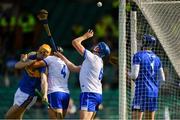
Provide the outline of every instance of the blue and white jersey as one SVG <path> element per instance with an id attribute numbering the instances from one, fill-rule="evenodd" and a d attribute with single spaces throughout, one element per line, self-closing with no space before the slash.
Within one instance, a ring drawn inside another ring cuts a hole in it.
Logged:
<path id="1" fill-rule="evenodd" d="M 55 56 L 49 56 L 43 60 L 45 61 L 45 62 L 48 68 L 48 94 L 55 92 L 62 92 L 69 93 L 68 84 L 68 80 L 70 72 L 67 66 L 64 61 L 63 61 L 59 58 Z"/>
<path id="2" fill-rule="evenodd" d="M 158 75 L 159 69 L 163 68 L 162 67 L 161 62 L 158 56 L 157 56 L 151 51 L 138 51 L 133 57 L 133 64 L 136 65 L 140 65 L 140 68 L 138 76 L 135 82 L 136 85 L 135 90 L 135 96 L 139 96 L 154 97 L 158 97 L 158 90 L 160 82 L 157 77 Z"/>
<path id="3" fill-rule="evenodd" d="M 90 92 L 102 94 L 102 86 L 101 82 L 103 75 L 103 62 L 102 58 L 94 54 L 87 50 L 84 51 L 84 56 L 85 60 L 84 60 L 82 65 L 81 67 L 79 79 L 80 81 L 81 92 Z"/>

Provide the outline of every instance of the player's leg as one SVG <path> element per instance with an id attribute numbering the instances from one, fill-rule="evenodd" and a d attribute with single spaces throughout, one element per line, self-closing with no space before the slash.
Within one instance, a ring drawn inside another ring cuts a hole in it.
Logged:
<path id="1" fill-rule="evenodd" d="M 69 103 L 69 101 L 70 97 L 68 93 L 60 92 L 56 92 L 48 94 L 48 100 L 50 104 L 51 108 L 52 109 L 48 109 L 48 111 L 50 119 L 56 119 L 58 118 L 63 119 L 65 117 Z"/>
<path id="2" fill-rule="evenodd" d="M 67 111 L 67 109 L 65 109 L 61 112 L 63 113 L 63 118 L 65 118 Z"/>
<path id="3" fill-rule="evenodd" d="M 93 112 L 93 114 L 91 118 L 91 120 L 95 119 L 96 113 L 97 112 Z"/>
<path id="4" fill-rule="evenodd" d="M 26 108 L 19 107 L 18 105 L 13 105 L 8 111 L 5 116 L 5 119 L 22 119 L 22 117 L 26 109 Z"/>
<path id="5" fill-rule="evenodd" d="M 133 99 L 132 106 L 132 120 L 142 120 L 143 114 L 143 110 L 141 110 L 142 108 L 142 98 L 140 97 L 136 97 L 136 95 Z"/>
<path id="6" fill-rule="evenodd" d="M 92 119 L 90 120 L 94 119 L 95 116 L 99 106 L 102 102 L 102 95 L 94 93 L 84 92 L 86 93 L 81 93 L 80 98 L 80 119 L 85 120 L 89 119 L 88 120 Z"/>
<path id="7" fill-rule="evenodd" d="M 49 107 L 48 112 L 50 120 L 51 119 L 55 119 L 60 118 L 61 119 L 65 118 L 65 117 L 67 110 L 59 109 L 50 109 Z"/>
<path id="8" fill-rule="evenodd" d="M 50 120 L 51 119 L 63 119 L 64 118 L 63 114 L 62 109 L 56 109 L 48 108 L 48 112 Z"/>
<path id="9" fill-rule="evenodd" d="M 48 108 L 48 111 L 49 119 L 57 119 L 56 116 L 56 114 L 52 109 Z"/>
<path id="10" fill-rule="evenodd" d="M 146 106 L 147 104 L 144 114 L 145 119 L 150 120 L 154 120 L 155 118 L 155 111 L 157 110 L 158 104 L 158 99 L 157 98 L 147 97 L 146 100 Z"/>
<path id="11" fill-rule="evenodd" d="M 20 119 L 22 119 L 26 110 L 25 108 L 25 110 L 21 112 Z"/>
<path id="12" fill-rule="evenodd" d="M 80 110 L 80 120 L 92 120 L 93 118 L 93 116 L 94 112 L 89 112 L 86 110 Z"/>
<path id="13" fill-rule="evenodd" d="M 27 94 L 23 92 L 19 89 L 18 89 L 15 94 L 14 100 L 14 104 L 13 105 L 8 111 L 5 116 L 6 119 L 22 119 L 23 116 L 25 111 L 27 110 L 25 109 L 29 109 L 35 102 L 37 98 L 32 96 L 30 96 Z"/>
<path id="14" fill-rule="evenodd" d="M 147 120 L 154 120 L 155 116 L 155 111 L 153 112 L 146 111 L 144 115 L 144 119 Z"/>
<path id="15" fill-rule="evenodd" d="M 132 120 L 142 120 L 143 114 L 144 113 L 139 110 L 135 110 L 135 108 L 132 112 Z"/>

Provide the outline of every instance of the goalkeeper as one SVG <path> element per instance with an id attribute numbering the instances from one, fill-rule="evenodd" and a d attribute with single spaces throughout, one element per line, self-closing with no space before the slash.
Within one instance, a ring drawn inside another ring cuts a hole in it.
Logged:
<path id="1" fill-rule="evenodd" d="M 156 38 L 150 35 L 146 35 L 145 33 L 143 43 L 143 50 L 136 53 L 133 57 L 133 65 L 131 73 L 128 73 L 132 80 L 133 78 L 135 81 L 135 95 L 133 99 L 132 108 L 132 119 L 136 119 L 141 120 L 143 116 L 143 112 L 144 114 L 144 118 L 154 120 L 155 116 L 155 111 L 157 110 L 158 104 L 158 94 L 160 83 L 161 81 L 165 81 L 165 78 L 162 66 L 160 59 L 155 53 L 151 51 L 153 46 L 157 45 L 156 44 Z"/>

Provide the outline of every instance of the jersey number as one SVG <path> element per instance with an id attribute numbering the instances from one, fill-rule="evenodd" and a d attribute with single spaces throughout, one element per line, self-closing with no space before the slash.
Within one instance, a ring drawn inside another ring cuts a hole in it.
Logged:
<path id="1" fill-rule="evenodd" d="M 99 80 L 102 80 L 103 76 L 103 68 L 101 68 L 99 75 Z"/>
<path id="2" fill-rule="evenodd" d="M 63 76 L 64 79 L 66 76 L 66 65 L 64 65 L 61 71 L 61 73 Z"/>

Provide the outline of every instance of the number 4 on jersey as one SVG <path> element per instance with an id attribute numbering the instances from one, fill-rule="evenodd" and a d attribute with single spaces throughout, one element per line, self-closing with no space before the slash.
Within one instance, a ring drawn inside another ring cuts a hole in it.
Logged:
<path id="1" fill-rule="evenodd" d="M 66 65 L 64 65 L 61 71 L 61 73 L 63 76 L 64 79 L 66 76 Z"/>

